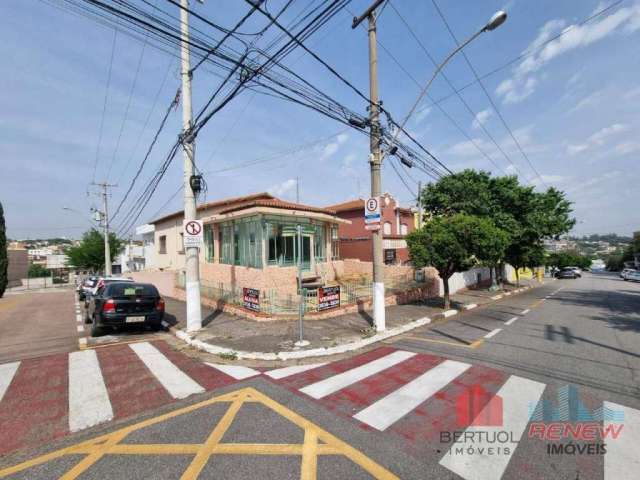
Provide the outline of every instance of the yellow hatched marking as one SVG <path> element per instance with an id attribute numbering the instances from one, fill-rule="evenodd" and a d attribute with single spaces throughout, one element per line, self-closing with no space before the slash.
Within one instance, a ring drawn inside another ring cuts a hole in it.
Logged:
<path id="1" fill-rule="evenodd" d="M 26 461 L 17 465 L 0 470 L 0 478 L 13 474 L 67 455 L 85 455 L 82 459 L 67 471 L 60 479 L 72 480 L 78 477 L 106 455 L 193 455 L 192 462 L 182 475 L 182 479 L 189 480 L 197 478 L 212 457 L 214 462 L 216 454 L 237 455 L 295 455 L 301 457 L 301 480 L 314 480 L 317 475 L 317 463 L 318 455 L 343 455 L 375 478 L 387 480 L 397 479 L 397 476 L 356 449 L 253 388 L 248 387 L 230 393 L 221 395 L 129 426 L 118 430 Z M 304 430 L 304 440 L 302 444 L 219 443 L 237 415 L 244 403 L 259 403 L 269 408 Z M 131 444 L 121 443 L 130 433 L 216 403 L 228 403 L 229 407 L 203 444 Z"/>

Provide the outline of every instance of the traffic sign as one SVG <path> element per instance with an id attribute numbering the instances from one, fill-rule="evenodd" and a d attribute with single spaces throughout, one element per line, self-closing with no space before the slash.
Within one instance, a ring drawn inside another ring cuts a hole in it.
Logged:
<path id="1" fill-rule="evenodd" d="M 365 223 L 370 224 L 379 223 L 381 218 L 380 208 L 380 204 L 379 199 L 375 197 L 371 197 L 366 200 L 365 205 Z"/>
<path id="2" fill-rule="evenodd" d="M 192 247 L 200 247 L 203 242 L 203 222 L 199 220 L 185 220 L 183 223 L 183 242 L 185 248 Z"/>
<path id="3" fill-rule="evenodd" d="M 380 228 L 380 223 L 372 223 L 370 224 L 366 224 L 365 227 L 366 230 L 379 230 Z"/>

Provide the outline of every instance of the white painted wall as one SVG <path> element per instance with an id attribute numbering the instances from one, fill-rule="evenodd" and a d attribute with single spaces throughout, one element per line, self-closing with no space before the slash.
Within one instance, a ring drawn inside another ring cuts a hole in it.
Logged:
<path id="1" fill-rule="evenodd" d="M 489 268 L 485 267 L 477 267 L 464 272 L 455 273 L 449 280 L 450 293 L 453 294 L 460 290 L 476 285 L 477 281 L 477 275 L 481 274 L 481 281 L 487 281 L 490 277 Z M 439 283 L 439 295 L 444 295 L 444 290 L 443 282 L 440 278 Z"/>

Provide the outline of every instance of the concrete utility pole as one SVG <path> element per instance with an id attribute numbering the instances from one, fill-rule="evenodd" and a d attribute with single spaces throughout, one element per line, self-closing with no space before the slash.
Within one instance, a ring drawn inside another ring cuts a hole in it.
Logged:
<path id="1" fill-rule="evenodd" d="M 420 180 L 418 183 L 418 192 L 416 201 L 416 205 L 418 210 L 418 228 L 422 228 L 423 219 L 423 215 L 421 203 L 421 199 L 422 183 Z"/>
<path id="2" fill-rule="evenodd" d="M 377 50 L 375 9 L 385 0 L 376 0 L 360 17 L 354 18 L 352 25 L 353 30 L 366 18 L 368 19 L 369 62 L 370 88 L 369 122 L 370 128 L 370 161 L 371 183 L 371 197 L 380 199 L 381 193 L 381 162 L 380 139 L 379 106 L 377 68 Z M 383 260 L 382 229 L 372 230 L 373 250 L 373 286 L 374 326 L 377 332 L 386 330 L 385 307 L 384 264 Z"/>
<path id="3" fill-rule="evenodd" d="M 111 276 L 112 272 L 109 238 L 109 227 L 108 204 L 108 188 L 117 186 L 114 184 L 109 184 L 105 182 L 100 183 L 93 183 L 91 184 L 102 188 L 103 206 L 103 211 L 99 213 L 102 215 L 104 238 L 104 249 L 105 267 L 104 276 Z"/>
<path id="4" fill-rule="evenodd" d="M 193 139 L 190 135 L 192 124 L 192 102 L 190 61 L 189 38 L 189 14 L 188 10 L 189 4 L 188 0 L 181 0 L 180 18 L 181 22 L 181 70 L 183 101 L 183 136 L 184 180 L 184 221 L 197 220 L 196 200 L 191 185 L 191 178 L 194 172 L 195 154 Z M 200 329 L 202 325 L 200 294 L 199 259 L 199 247 L 187 247 L 185 251 L 185 269 L 186 279 L 185 283 L 187 311 L 187 331 L 195 331 Z"/>

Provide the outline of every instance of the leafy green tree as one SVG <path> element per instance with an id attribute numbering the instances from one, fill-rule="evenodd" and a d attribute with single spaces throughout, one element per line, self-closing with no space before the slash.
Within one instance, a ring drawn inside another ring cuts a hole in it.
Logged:
<path id="1" fill-rule="evenodd" d="M 548 254 L 545 259 L 545 265 L 555 268 L 560 269 L 571 266 L 577 266 L 583 269 L 585 268 L 589 268 L 591 264 L 591 260 L 590 258 L 575 251 L 564 251 L 560 252 L 556 252 Z"/>
<path id="2" fill-rule="evenodd" d="M 2 298 L 8 283 L 8 256 L 7 247 L 6 228 L 2 203 L 0 201 L 0 298 Z"/>
<path id="3" fill-rule="evenodd" d="M 28 278 L 33 278 L 50 277 L 51 273 L 48 269 L 43 266 L 39 264 L 33 264 L 33 263 L 29 265 L 28 274 Z"/>
<path id="4" fill-rule="evenodd" d="M 432 266 L 437 269 L 444 285 L 444 306 L 447 310 L 450 306 L 450 294 L 449 279 L 454 273 L 468 270 L 479 262 L 478 254 L 496 251 L 499 247 L 492 238 L 498 230 L 489 219 L 463 214 L 436 217 L 423 227 L 410 233 L 406 238 L 411 260 L 416 267 Z M 501 238 L 503 233 L 497 233 Z"/>
<path id="5" fill-rule="evenodd" d="M 95 272 L 100 271 L 104 269 L 104 234 L 95 229 L 91 229 L 83 234 L 82 240 L 79 245 L 70 247 L 65 252 L 69 259 L 69 264 L 76 267 L 89 269 Z M 122 251 L 124 244 L 114 233 L 110 233 L 109 236 L 111 258 L 113 259 Z"/>

